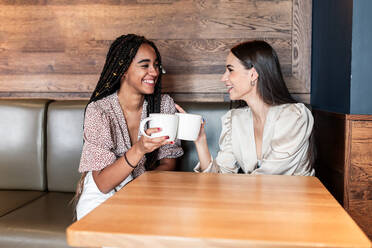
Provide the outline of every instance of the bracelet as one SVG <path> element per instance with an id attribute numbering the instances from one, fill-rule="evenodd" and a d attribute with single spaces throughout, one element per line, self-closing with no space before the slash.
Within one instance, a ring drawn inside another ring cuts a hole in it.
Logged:
<path id="1" fill-rule="evenodd" d="M 127 155 L 126 157 L 126 152 L 124 153 L 124 157 L 126 161 L 126 162 L 131 168 L 135 169 L 136 167 L 137 166 L 133 166 L 128 160 Z"/>

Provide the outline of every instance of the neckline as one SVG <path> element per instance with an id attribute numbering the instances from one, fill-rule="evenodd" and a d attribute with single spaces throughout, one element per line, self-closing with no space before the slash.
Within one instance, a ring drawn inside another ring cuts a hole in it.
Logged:
<path id="1" fill-rule="evenodd" d="M 119 121 L 119 125 L 128 138 L 126 139 L 124 139 L 125 145 L 126 145 L 128 149 L 132 147 L 132 142 L 130 138 L 128 126 L 126 121 L 123 109 L 121 107 L 118 95 L 118 91 L 116 91 L 114 95 L 115 103 L 117 106 L 117 115 L 118 115 L 120 119 Z M 141 121 L 147 117 L 147 102 L 145 98 L 142 106 Z M 137 140 L 140 138 L 141 134 L 140 129 L 138 129 Z"/>
<path id="2" fill-rule="evenodd" d="M 266 150 L 266 147 L 264 146 L 264 142 L 266 139 L 267 131 L 269 123 L 271 123 L 271 116 L 272 108 L 275 106 L 269 106 L 269 109 L 267 113 L 263 129 L 261 144 L 261 159 L 258 158 L 257 153 L 256 142 L 255 137 L 254 126 L 253 117 L 253 113 L 251 109 L 249 107 L 250 121 L 250 127 L 253 139 L 252 139 L 254 151 L 254 156 L 256 160 L 257 164 L 258 162 L 262 162 L 264 154 L 264 150 Z"/>

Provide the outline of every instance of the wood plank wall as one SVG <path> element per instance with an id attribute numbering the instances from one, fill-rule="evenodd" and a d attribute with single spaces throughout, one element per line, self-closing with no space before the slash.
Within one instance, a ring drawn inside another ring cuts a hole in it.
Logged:
<path id="1" fill-rule="evenodd" d="M 0 0 L 0 98 L 11 98 L 85 99 L 89 97 L 97 82 L 104 63 L 108 47 L 115 38 L 125 33 L 137 33 L 155 41 L 162 55 L 166 72 L 163 82 L 163 92 L 171 93 L 178 100 L 184 99 L 198 101 L 228 101 L 225 86 L 219 81 L 224 69 L 225 58 L 230 48 L 236 43 L 250 39 L 265 39 L 277 50 L 290 92 L 302 101 L 309 102 L 310 83 L 311 11 L 311 0 L 182 0 L 16 0 Z"/>

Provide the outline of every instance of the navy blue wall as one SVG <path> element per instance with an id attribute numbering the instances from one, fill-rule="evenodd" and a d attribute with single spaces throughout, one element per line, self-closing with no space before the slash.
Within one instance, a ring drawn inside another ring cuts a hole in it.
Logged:
<path id="1" fill-rule="evenodd" d="M 313 0 L 312 47 L 312 74 L 311 97 L 311 105 L 315 108 L 336 112 L 345 113 L 349 113 L 350 109 L 350 88 L 351 66 L 351 51 L 352 31 L 353 1 L 347 0 Z"/>
<path id="2" fill-rule="evenodd" d="M 353 15 L 352 48 L 352 54 L 351 73 L 352 77 L 351 82 L 351 99 L 350 114 L 372 114 L 372 0 L 354 0 Z"/>

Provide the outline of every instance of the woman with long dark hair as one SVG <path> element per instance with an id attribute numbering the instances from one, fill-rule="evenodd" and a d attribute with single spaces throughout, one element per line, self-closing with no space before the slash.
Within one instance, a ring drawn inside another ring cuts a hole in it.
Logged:
<path id="1" fill-rule="evenodd" d="M 315 175 L 312 166 L 314 155 L 312 136 L 313 120 L 311 112 L 304 104 L 296 102 L 291 96 L 283 79 L 277 54 L 269 44 L 263 41 L 247 41 L 233 47 L 226 60 L 226 70 L 221 79 L 226 85 L 231 100 L 240 100 L 243 106 L 229 111 L 222 117 L 222 130 L 219 143 L 220 150 L 216 158 L 211 157 L 208 147 L 203 124 L 198 138 L 195 143 L 199 158 L 199 163 L 194 170 L 200 172 L 237 173 L 241 169 L 243 173 L 252 174 L 305 175 L 310 176 Z M 181 112 L 185 112 L 177 104 L 176 108 Z"/>
<path id="2" fill-rule="evenodd" d="M 120 189 L 126 184 L 143 173 L 147 170 L 173 170 L 175 166 L 175 159 L 183 154 L 179 141 L 173 142 L 167 141 L 168 137 L 148 138 L 139 134 L 140 121 L 145 118 L 151 113 L 161 113 L 174 114 L 176 111 L 173 99 L 167 95 L 161 95 L 161 58 L 159 52 L 154 43 L 141 36 L 129 34 L 118 37 L 112 44 L 109 50 L 101 76 L 86 108 L 84 124 L 84 144 L 79 169 L 82 174 L 75 198 L 77 219 L 81 218 Z M 159 128 L 150 128 L 145 131 L 149 135 L 159 132 Z"/>

